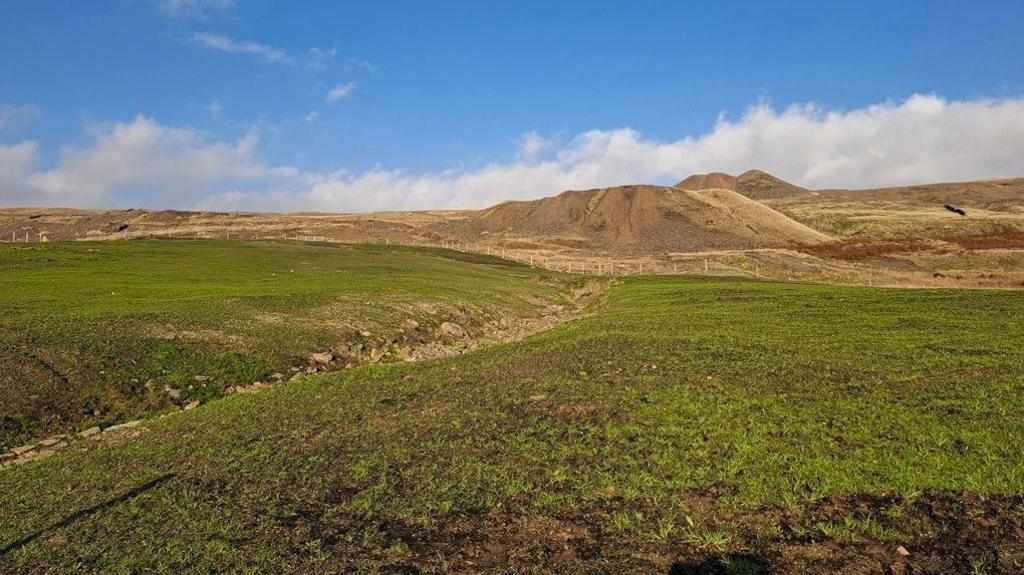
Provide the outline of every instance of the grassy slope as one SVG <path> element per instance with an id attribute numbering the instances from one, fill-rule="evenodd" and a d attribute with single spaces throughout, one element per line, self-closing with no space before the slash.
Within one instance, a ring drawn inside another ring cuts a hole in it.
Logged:
<path id="1" fill-rule="evenodd" d="M 902 542 L 915 552 L 943 526 L 908 511 L 921 490 L 994 493 L 1024 492 L 1024 350 L 1024 303 L 1017 293 L 891 290 L 724 281 L 629 279 L 612 289 L 596 314 L 522 341 L 434 362 L 361 367 L 254 394 L 228 397 L 177 417 L 148 423 L 143 436 L 119 446 L 100 446 L 0 472 L 0 547 L 38 532 L 4 557 L 12 572 L 59 570 L 190 572 L 301 572 L 370 571 L 412 572 L 411 566 L 474 572 L 485 568 L 614 572 L 667 570 L 673 560 L 724 550 L 768 549 L 786 542 Z M 814 502 L 866 492 L 904 493 L 893 505 L 816 515 Z M 1024 508 L 1017 506 L 1003 519 L 1020 523 Z M 734 557 L 736 573 L 755 564 Z M 790 567 L 772 572 L 818 572 Z"/>
<path id="2" fill-rule="evenodd" d="M 430 250 L 322 244 L 179 241 L 0 245 L 0 387 L 0 447 L 52 432 L 110 423 L 167 408 L 170 400 L 164 386 L 182 390 L 178 403 L 215 396 L 234 384 L 248 384 L 305 362 L 309 354 L 349 341 L 380 347 L 405 318 L 419 320 L 425 334 L 442 321 L 453 319 L 469 328 L 495 318 L 536 314 L 544 300 L 562 300 L 555 276 L 493 259 Z M 196 375 L 210 376 L 210 382 L 197 383 Z"/>

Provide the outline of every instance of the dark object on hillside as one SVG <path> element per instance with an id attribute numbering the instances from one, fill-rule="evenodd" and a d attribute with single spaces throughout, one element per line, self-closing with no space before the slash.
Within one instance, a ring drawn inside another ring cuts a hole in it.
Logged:
<path id="1" fill-rule="evenodd" d="M 944 208 L 950 211 L 958 214 L 961 216 L 966 216 L 966 212 L 961 208 L 955 206 L 951 204 L 944 204 Z"/>
<path id="2" fill-rule="evenodd" d="M 125 230 L 128 228 L 128 224 L 119 224 L 116 229 L 117 232 L 120 232 Z"/>

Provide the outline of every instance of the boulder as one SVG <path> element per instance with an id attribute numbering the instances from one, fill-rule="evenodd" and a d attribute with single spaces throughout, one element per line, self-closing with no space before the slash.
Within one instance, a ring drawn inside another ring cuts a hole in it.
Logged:
<path id="1" fill-rule="evenodd" d="M 323 352 L 315 353 L 310 355 L 310 359 L 311 363 L 315 364 L 324 365 L 329 364 L 334 358 L 334 354 L 328 351 Z"/>
<path id="2" fill-rule="evenodd" d="M 437 328 L 437 334 L 442 337 L 462 338 L 466 336 L 467 334 L 466 330 L 459 324 L 452 322 L 444 322 Z"/>
<path id="3" fill-rule="evenodd" d="M 96 426 L 87 429 L 80 432 L 81 437 L 88 437 L 96 435 L 100 433 L 101 431 L 100 427 Z"/>

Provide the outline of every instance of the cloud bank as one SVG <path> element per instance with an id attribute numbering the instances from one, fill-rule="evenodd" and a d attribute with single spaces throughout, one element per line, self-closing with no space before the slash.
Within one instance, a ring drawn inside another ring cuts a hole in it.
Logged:
<path id="1" fill-rule="evenodd" d="M 454 169 L 433 173 L 409 173 L 399 170 L 376 169 L 358 173 L 342 170 L 323 174 L 264 163 L 257 156 L 258 136 L 254 131 L 235 142 L 215 142 L 197 130 L 164 126 L 142 115 L 128 122 L 93 128 L 93 142 L 88 148 L 64 150 L 56 166 L 43 172 L 35 169 L 39 145 L 30 141 L 0 147 L 0 204 L 20 203 L 81 206 L 124 205 L 216 209 L 294 211 L 302 210 L 355 211 L 484 207 L 508 199 L 531 199 L 564 191 L 638 182 L 672 183 L 689 174 L 710 171 L 740 172 L 757 167 L 805 187 L 870 187 L 944 181 L 1024 176 L 1024 98 L 951 101 L 932 95 L 914 95 L 908 99 L 846 111 L 829 111 L 808 103 L 779 110 L 764 102 L 751 107 L 735 121 L 721 116 L 709 133 L 668 141 L 652 140 L 631 129 L 588 131 L 560 144 L 529 131 L 520 138 L 514 160 L 473 169 Z"/>

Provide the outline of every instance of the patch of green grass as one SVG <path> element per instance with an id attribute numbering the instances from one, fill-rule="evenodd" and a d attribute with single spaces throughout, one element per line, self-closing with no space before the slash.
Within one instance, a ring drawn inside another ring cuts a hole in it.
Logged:
<path id="1" fill-rule="evenodd" d="M 498 318 L 535 315 L 545 301 L 559 302 L 570 278 L 539 271 L 484 256 L 437 250 L 365 245 L 307 244 L 291 242 L 133 241 L 21 245 L 0 245 L 0 389 L 0 448 L 46 433 L 115 422 L 160 410 L 170 402 L 166 388 L 181 390 L 177 403 L 214 398 L 231 386 L 251 383 L 305 362 L 309 353 L 353 342 L 383 347 L 405 319 L 419 320 L 424 334 L 443 321 L 454 320 L 469 328 Z"/>
<path id="2" fill-rule="evenodd" d="M 379 572 L 403 568 L 480 570 L 487 557 L 508 569 L 544 571 L 570 543 L 591 551 L 565 560 L 564 571 L 654 571 L 644 557 L 688 551 L 696 556 L 746 549 L 774 531 L 761 513 L 777 509 L 795 517 L 821 499 L 868 492 L 915 494 L 924 490 L 1001 494 L 1024 492 L 1024 322 L 1024 300 L 1015 292 L 876 289 L 727 280 L 629 278 L 614 286 L 590 315 L 527 339 L 433 362 L 362 367 L 217 401 L 171 418 L 146 423 L 142 436 L 120 445 L 101 443 L 0 472 L 0 547 L 17 543 L 3 558 L 11 572 L 78 569 L 101 572 Z M 879 525 L 833 516 L 823 528 L 834 536 L 885 539 L 901 513 L 874 516 Z M 168 480 L 126 498 L 133 490 L 163 475 Z M 756 565 L 729 567 L 739 573 Z"/>

